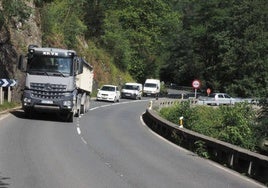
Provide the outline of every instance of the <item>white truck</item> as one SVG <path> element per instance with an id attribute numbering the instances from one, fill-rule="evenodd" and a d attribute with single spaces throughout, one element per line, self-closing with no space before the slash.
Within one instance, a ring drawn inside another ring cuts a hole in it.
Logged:
<path id="1" fill-rule="evenodd" d="M 89 110 L 90 97 L 92 92 L 93 78 L 93 67 L 82 58 L 77 56 L 77 53 L 73 50 L 54 48 L 40 48 L 35 45 L 28 46 L 27 61 L 26 66 L 25 64 L 23 55 L 20 56 L 18 66 L 20 70 L 26 73 L 25 87 L 24 88 L 21 100 L 23 109 L 27 117 L 31 118 L 36 111 L 57 113 L 68 122 L 73 122 L 73 117 L 86 112 Z"/>
<path id="2" fill-rule="evenodd" d="M 158 97 L 160 92 L 160 80 L 156 79 L 146 79 L 145 84 L 144 82 L 143 95 L 146 96 L 151 96 Z"/>

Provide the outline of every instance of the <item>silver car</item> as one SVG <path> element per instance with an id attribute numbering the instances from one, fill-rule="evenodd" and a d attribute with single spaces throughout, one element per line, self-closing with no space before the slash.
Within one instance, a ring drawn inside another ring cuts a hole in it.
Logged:
<path id="1" fill-rule="evenodd" d="M 198 104 L 216 105 L 218 106 L 221 105 L 234 105 L 237 101 L 238 103 L 238 100 L 234 98 L 233 98 L 227 94 L 225 93 L 213 93 L 211 94 L 207 97 L 203 97 L 199 99 Z"/>

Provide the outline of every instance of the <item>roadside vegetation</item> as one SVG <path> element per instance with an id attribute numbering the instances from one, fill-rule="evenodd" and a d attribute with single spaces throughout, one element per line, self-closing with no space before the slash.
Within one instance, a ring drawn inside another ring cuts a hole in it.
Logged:
<path id="1" fill-rule="evenodd" d="M 268 122 L 267 109 L 267 100 L 265 104 L 264 102 L 259 110 L 256 110 L 253 106 L 247 103 L 237 103 L 233 106 L 221 106 L 217 107 L 205 106 L 191 106 L 189 102 L 183 102 L 170 107 L 160 109 L 160 115 L 166 119 L 174 123 L 179 125 L 179 119 L 182 115 L 184 119 L 183 126 L 188 129 L 202 134 L 208 136 L 230 143 L 255 152 L 259 152 L 259 147 L 260 141 L 268 135 L 268 127 L 267 120 Z"/>
<path id="2" fill-rule="evenodd" d="M 0 112 L 10 109 L 14 108 L 19 106 L 20 104 L 16 102 L 10 102 L 4 101 L 2 105 L 0 105 Z"/>

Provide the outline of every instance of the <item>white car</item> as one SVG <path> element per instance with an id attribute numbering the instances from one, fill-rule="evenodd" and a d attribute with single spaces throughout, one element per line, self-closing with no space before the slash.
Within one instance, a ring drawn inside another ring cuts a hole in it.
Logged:
<path id="1" fill-rule="evenodd" d="M 96 100 L 110 101 L 113 102 L 119 102 L 120 98 L 120 92 L 118 86 L 112 85 L 103 85 L 100 90 L 99 88 L 98 91 Z"/>

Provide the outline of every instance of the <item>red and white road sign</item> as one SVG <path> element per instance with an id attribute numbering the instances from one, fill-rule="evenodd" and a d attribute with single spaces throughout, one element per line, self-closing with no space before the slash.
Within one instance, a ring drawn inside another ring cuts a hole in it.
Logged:
<path id="1" fill-rule="evenodd" d="M 197 89 L 200 88 L 201 84 L 202 83 L 198 80 L 194 80 L 192 83 L 193 88 Z"/>

